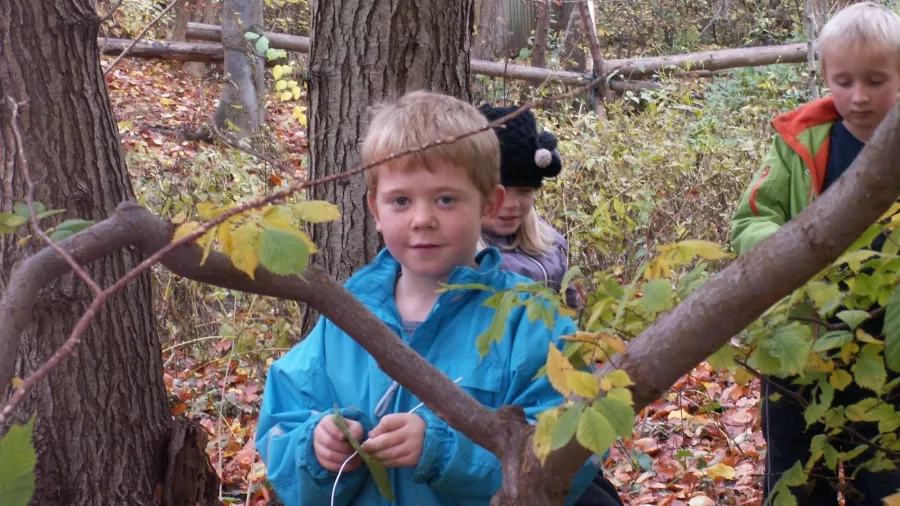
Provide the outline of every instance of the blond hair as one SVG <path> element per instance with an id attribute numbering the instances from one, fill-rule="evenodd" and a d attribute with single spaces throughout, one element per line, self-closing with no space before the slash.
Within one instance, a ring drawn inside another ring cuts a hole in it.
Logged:
<path id="1" fill-rule="evenodd" d="M 376 106 L 362 146 L 362 164 L 374 163 L 396 153 L 416 148 L 437 141 L 461 136 L 481 128 L 485 130 L 450 143 L 437 145 L 382 164 L 366 172 L 365 177 L 368 191 L 376 194 L 379 174 L 381 169 L 411 171 L 423 168 L 432 172 L 437 163 L 442 162 L 464 171 L 486 200 L 500 182 L 500 153 L 498 139 L 492 130 L 487 129 L 488 121 L 474 106 L 450 96 L 427 91 L 414 91 L 394 101 Z"/>
<path id="2" fill-rule="evenodd" d="M 497 245 L 498 249 L 505 251 L 509 251 L 518 249 L 527 255 L 534 257 L 541 257 L 549 254 L 552 250 L 555 240 L 555 234 L 553 228 L 548 224 L 539 218 L 535 210 L 533 208 L 523 219 L 522 223 L 516 231 L 512 240 L 508 245 Z M 483 237 L 478 242 L 478 249 L 481 250 L 488 246 Z"/>
<path id="3" fill-rule="evenodd" d="M 865 45 L 870 50 L 888 55 L 893 55 L 900 67 L 900 17 L 898 13 L 876 3 L 867 1 L 855 4 L 842 9 L 829 20 L 823 27 L 819 35 L 818 44 L 823 70 L 825 65 L 824 53 L 834 50 L 860 45 Z"/>

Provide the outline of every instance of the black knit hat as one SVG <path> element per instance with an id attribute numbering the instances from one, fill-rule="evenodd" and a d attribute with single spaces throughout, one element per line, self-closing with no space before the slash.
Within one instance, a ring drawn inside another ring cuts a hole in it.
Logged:
<path id="1" fill-rule="evenodd" d="M 494 128 L 499 140 L 501 153 L 501 184 L 505 186 L 523 186 L 540 188 L 543 179 L 556 177 L 560 173 L 562 166 L 561 157 L 557 149 L 557 138 L 547 130 L 538 134 L 535 117 L 530 109 L 505 123 L 505 127 Z M 479 109 L 489 121 L 493 121 L 515 111 L 518 107 L 493 107 L 485 103 Z"/>

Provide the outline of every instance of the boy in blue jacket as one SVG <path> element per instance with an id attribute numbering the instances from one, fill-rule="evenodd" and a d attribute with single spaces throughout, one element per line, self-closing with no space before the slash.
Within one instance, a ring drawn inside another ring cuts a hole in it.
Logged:
<path id="1" fill-rule="evenodd" d="M 498 268 L 502 260 L 496 248 L 476 252 L 483 217 L 496 216 L 505 195 L 499 183 L 500 154 L 496 136 L 489 130 L 381 165 L 367 172 L 368 203 L 386 245 L 373 262 L 348 279 L 344 286 L 412 348 L 488 408 L 519 404 L 533 421 L 536 414 L 563 402 L 545 377 L 532 379 L 546 361 L 548 344 L 576 331 L 572 321 L 557 314 L 553 330 L 540 321 L 531 322 L 522 306 L 510 313 L 502 340 L 481 358 L 475 346 L 476 337 L 489 327 L 495 311 L 482 304 L 492 293 L 482 290 L 457 290 L 439 294 L 440 284 L 484 284 L 500 291 L 530 280 Z M 371 355 L 335 325 L 323 317 L 305 340 L 270 367 L 255 441 L 277 493 L 285 505 L 487 505 L 503 481 L 498 458 L 448 426 L 425 406 L 410 414 L 420 401 L 380 370 Z M 362 149 L 363 164 L 433 141 L 455 137 L 487 125 L 487 120 L 472 106 L 451 97 L 420 90 L 380 108 L 374 116 Z M 390 503 L 380 495 L 370 473 L 342 435 L 331 416 L 336 405 L 356 440 L 365 441 L 362 448 L 387 467 L 396 502 Z M 569 505 L 585 490 L 598 468 L 589 460 L 572 484 Z"/>

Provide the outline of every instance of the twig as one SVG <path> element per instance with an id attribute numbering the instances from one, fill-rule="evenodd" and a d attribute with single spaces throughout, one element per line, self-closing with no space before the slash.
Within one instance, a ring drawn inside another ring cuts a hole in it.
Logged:
<path id="1" fill-rule="evenodd" d="M 118 0 L 117 2 L 107 14 L 102 18 L 100 20 L 98 24 L 102 25 L 104 23 L 110 19 L 113 15 L 115 11 L 119 8 L 123 1 L 124 0 Z"/>
<path id="2" fill-rule="evenodd" d="M 125 48 L 109 66 L 104 70 L 103 75 L 107 75 L 129 52 L 143 37 L 149 30 L 151 28 L 161 20 L 160 19 L 183 0 L 173 0 L 161 13 L 146 26 L 144 28 L 133 40 L 129 46 Z"/>

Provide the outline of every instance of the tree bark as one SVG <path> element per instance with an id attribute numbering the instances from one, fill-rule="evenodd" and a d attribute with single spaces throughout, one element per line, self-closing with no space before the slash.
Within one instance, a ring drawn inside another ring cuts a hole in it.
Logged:
<path id="1" fill-rule="evenodd" d="M 19 422 L 36 413 L 34 443 L 38 453 L 36 492 L 32 504 L 53 505 L 153 504 L 158 483 L 164 482 L 172 421 L 162 378 L 161 352 L 152 312 L 151 279 L 148 271 L 122 290 L 103 307 L 86 333 L 76 355 L 67 360 L 31 393 L 17 414 Z M 0 210 L 7 212 L 26 196 L 23 156 L 35 185 L 35 199 L 51 209 L 67 209 L 64 215 L 46 221 L 76 218 L 100 220 L 112 213 L 121 200 L 134 198 L 102 72 L 97 41 L 99 19 L 90 0 L 0 0 L 0 185 Z M 69 274 L 44 288 L 34 309 L 15 363 L 15 374 L 23 378 L 39 367 L 61 345 L 93 297 L 83 283 Z M 29 232 L 23 227 L 19 233 L 0 237 L 0 293 L 21 288 L 7 284 L 15 264 L 43 247 L 37 238 L 18 246 L 17 241 Z M 135 250 L 121 250 L 92 264 L 87 270 L 102 287 L 110 284 L 138 264 L 142 256 Z M 8 97 L 21 104 L 18 119 L 12 118 Z M 24 148 L 20 154 L 12 125 L 18 126 Z M 0 384 L 3 399 L 7 398 L 9 383 Z"/>
<path id="2" fill-rule="evenodd" d="M 473 7 L 473 0 L 459 0 L 445 5 L 425 0 L 319 0 L 311 3 L 312 32 L 309 71 L 309 145 L 310 159 L 309 178 L 318 178 L 351 168 L 360 162 L 359 143 L 365 134 L 369 106 L 417 89 L 429 89 L 469 101 L 469 52 Z M 343 220 L 315 226 L 312 231 L 313 240 L 324 253 L 316 260 L 340 282 L 374 258 L 380 246 L 380 240 L 366 205 L 364 177 L 359 177 L 311 187 L 309 198 L 329 201 L 338 205 L 343 213 Z M 310 313 L 305 319 L 304 327 L 308 329 L 316 318 Z"/>
<path id="3" fill-rule="evenodd" d="M 550 14 L 550 0 L 537 0 L 536 5 L 536 24 L 534 36 L 534 42 L 531 55 L 531 67 L 542 68 L 546 66 L 547 40 L 549 28 Z"/>
<path id="4" fill-rule="evenodd" d="M 169 40 L 182 42 L 187 41 L 187 36 L 188 24 L 192 22 L 207 24 L 217 22 L 217 14 L 216 3 L 212 0 L 184 0 L 181 5 L 175 21 L 169 35 Z M 198 78 L 202 77 L 208 70 L 208 66 L 198 62 L 187 61 L 183 64 L 182 68 L 191 75 Z M 221 41 L 221 35 L 214 40 Z"/>
<path id="5" fill-rule="evenodd" d="M 222 91 L 222 98 L 214 116 L 215 123 L 220 130 L 231 133 L 240 139 L 254 135 L 264 123 L 264 99 L 265 83 L 264 78 L 266 55 L 258 53 L 255 48 L 255 42 L 248 43 L 244 36 L 245 32 L 263 33 L 263 0 L 225 0 L 223 10 L 222 41 L 225 51 L 224 55 L 226 78 Z"/>
<path id="6" fill-rule="evenodd" d="M 505 0 L 480 0 L 478 23 L 474 42 L 471 51 L 474 58 L 486 60 L 492 60 L 501 53 L 507 51 L 506 36 L 508 20 L 505 15 Z"/>

